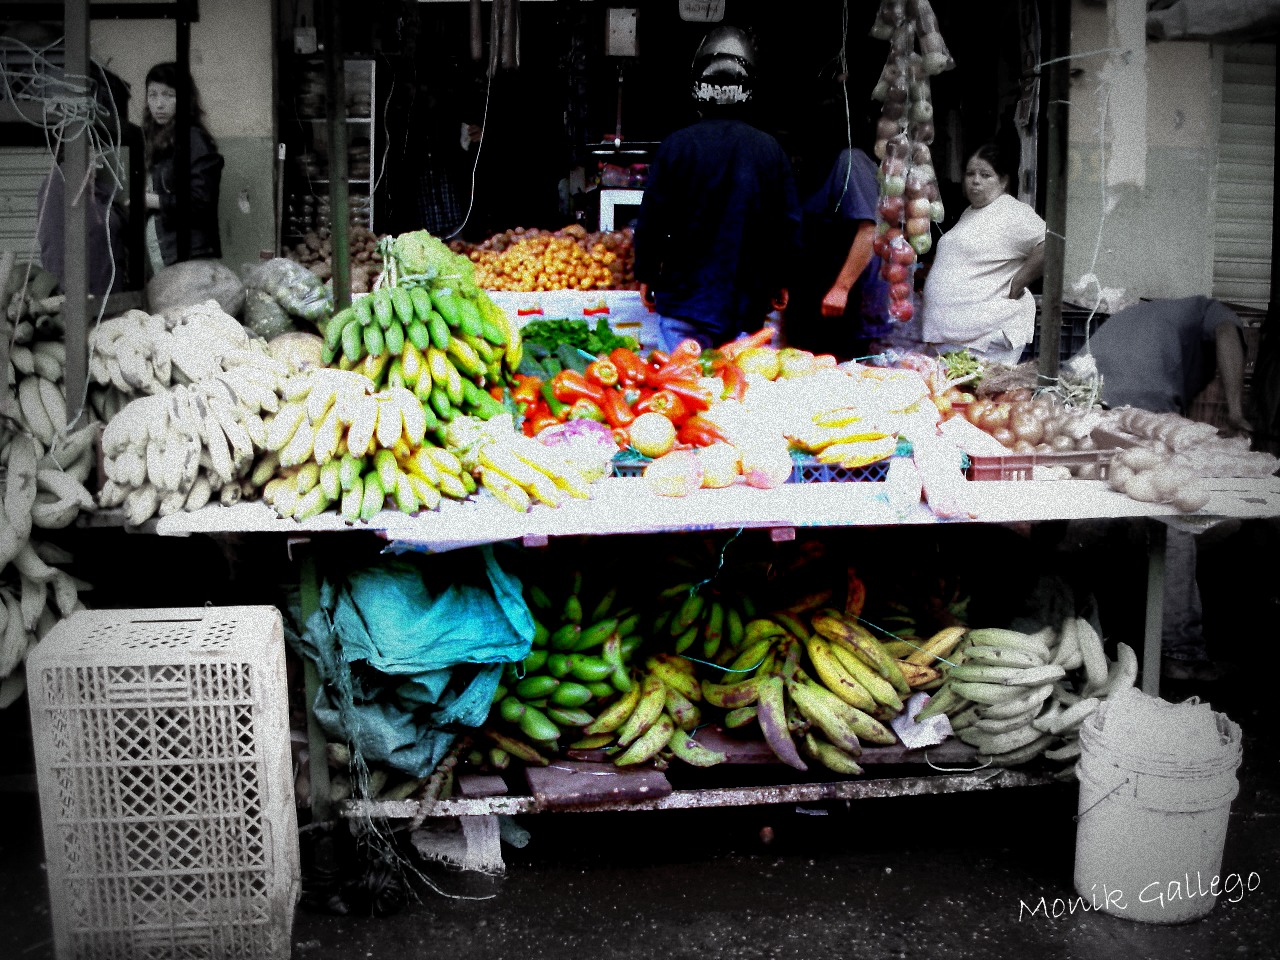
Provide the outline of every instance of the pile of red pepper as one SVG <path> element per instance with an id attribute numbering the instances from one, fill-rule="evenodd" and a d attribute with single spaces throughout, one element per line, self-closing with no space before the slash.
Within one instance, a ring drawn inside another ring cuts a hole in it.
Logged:
<path id="1" fill-rule="evenodd" d="M 545 428 L 567 420 L 587 418 L 609 425 L 620 448 L 630 446 L 628 428 L 641 413 L 657 412 L 666 416 L 676 426 L 678 443 L 693 446 L 705 446 L 725 439 L 716 426 L 702 415 L 717 400 L 730 398 L 741 399 L 746 387 L 745 373 L 733 360 L 747 345 L 767 343 L 773 331 L 766 329 L 718 350 L 705 350 L 693 339 L 682 340 L 669 355 L 655 349 L 644 357 L 622 346 L 599 356 L 581 373 L 566 368 L 546 382 L 534 376 L 517 375 L 510 395 L 524 414 L 523 432 L 532 437 Z M 700 381 L 705 377 L 718 377 L 724 388 L 718 397 Z"/>

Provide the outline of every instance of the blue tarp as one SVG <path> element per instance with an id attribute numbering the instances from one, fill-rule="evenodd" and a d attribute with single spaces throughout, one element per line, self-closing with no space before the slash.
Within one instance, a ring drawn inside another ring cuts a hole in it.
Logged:
<path id="1" fill-rule="evenodd" d="M 331 735 L 349 740 L 366 761 L 380 761 L 414 776 L 427 776 L 446 754 L 461 727 L 477 727 L 485 721 L 504 664 L 522 659 L 530 652 L 534 626 L 519 580 L 502 569 L 489 546 L 475 550 L 476 563 L 468 564 L 459 553 L 451 558 L 447 582 L 434 583 L 419 558 L 389 559 L 321 583 L 319 609 L 306 621 L 300 651 L 316 663 L 323 688 L 312 710 L 323 728 Z"/>

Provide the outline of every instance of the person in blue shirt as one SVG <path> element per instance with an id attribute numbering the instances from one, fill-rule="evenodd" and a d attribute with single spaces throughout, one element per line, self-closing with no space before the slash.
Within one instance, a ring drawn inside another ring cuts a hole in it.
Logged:
<path id="1" fill-rule="evenodd" d="M 762 327 L 772 311 L 786 308 L 788 282 L 798 251 L 800 208 L 790 159 L 777 139 L 743 120 L 743 110 L 751 98 L 756 53 L 750 39 L 739 28 L 723 26 L 709 32 L 694 58 L 693 87 L 701 118 L 664 139 L 655 153 L 633 234 L 634 266 L 643 302 L 657 313 L 662 348 L 669 350 L 688 337 L 710 348 Z"/>
<path id="2" fill-rule="evenodd" d="M 1227 425 L 1219 431 L 1227 435 L 1250 435 L 1253 430 L 1243 411 L 1244 345 L 1241 316 L 1221 301 L 1202 295 L 1182 298 L 1143 300 L 1114 313 L 1091 335 L 1088 347 L 1068 360 L 1065 368 L 1077 376 L 1101 375 L 1101 399 L 1109 408 L 1128 406 L 1155 412 L 1172 412 L 1186 416 L 1193 401 L 1216 376 L 1220 377 L 1227 408 Z M 1223 671 L 1210 657 L 1203 631 L 1203 610 L 1197 575 L 1198 550 L 1195 535 L 1172 526 L 1167 529 L 1162 634 L 1163 676 L 1176 680 L 1216 680 Z"/>
<path id="3" fill-rule="evenodd" d="M 790 296 L 784 325 L 786 345 L 821 353 L 831 353 L 842 361 L 866 357 L 875 352 L 875 343 L 890 332 L 887 283 L 879 275 L 880 260 L 873 251 L 878 197 L 877 165 L 863 150 L 847 147 L 840 152 L 824 183 L 804 203 L 801 235 L 803 255 Z"/>

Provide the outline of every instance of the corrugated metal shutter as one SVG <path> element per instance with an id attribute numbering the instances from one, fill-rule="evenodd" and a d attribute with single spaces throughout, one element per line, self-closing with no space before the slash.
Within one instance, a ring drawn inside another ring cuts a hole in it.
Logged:
<path id="1" fill-rule="evenodd" d="M 38 262 L 38 248 L 36 244 L 37 199 L 40 186 L 51 167 L 49 149 L 42 147 L 0 149 L 0 250 L 12 250 L 20 261 L 33 254 Z"/>
<path id="2" fill-rule="evenodd" d="M 1276 48 L 1271 44 L 1246 44 L 1224 48 L 1214 232 L 1213 296 L 1229 302 L 1265 309 L 1270 299 L 1271 250 L 1274 179 Z"/>

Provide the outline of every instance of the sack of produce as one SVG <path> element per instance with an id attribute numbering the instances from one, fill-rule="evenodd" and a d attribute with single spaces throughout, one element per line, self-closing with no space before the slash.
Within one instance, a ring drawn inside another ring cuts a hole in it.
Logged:
<path id="1" fill-rule="evenodd" d="M 276 336 L 295 330 L 293 320 L 271 295 L 262 289 L 251 287 L 246 290 L 244 315 L 244 323 L 247 328 L 259 337 L 269 340 Z"/>
<path id="2" fill-rule="evenodd" d="M 182 309 L 214 299 L 228 315 L 239 317 L 245 305 L 245 286 L 236 274 L 216 259 L 196 259 L 171 265 L 157 272 L 147 284 L 146 293 L 150 311 L 171 318 Z"/>
<path id="3" fill-rule="evenodd" d="M 246 268 L 244 279 L 246 289 L 263 291 L 287 314 L 314 324 L 325 317 L 331 309 L 331 299 L 323 281 L 310 270 L 295 261 L 280 256 Z"/>

